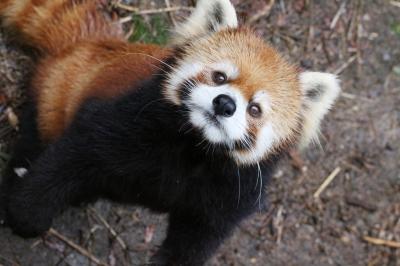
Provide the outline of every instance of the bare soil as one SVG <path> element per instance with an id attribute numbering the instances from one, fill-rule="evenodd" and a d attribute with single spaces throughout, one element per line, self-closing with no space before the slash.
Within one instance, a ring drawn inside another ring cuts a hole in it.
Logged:
<path id="1" fill-rule="evenodd" d="M 281 1 L 277 0 L 270 11 L 252 24 L 256 31 L 294 62 L 305 68 L 339 73 L 344 93 L 323 123 L 321 145 L 310 148 L 304 153 L 293 152 L 281 165 L 269 185 L 268 210 L 262 210 L 242 224 L 220 249 L 217 255 L 207 265 L 396 265 L 400 265 L 400 249 L 367 241 L 367 236 L 397 243 L 400 241 L 400 35 L 396 28 L 400 27 L 400 9 L 393 1 L 375 0 L 328 1 L 310 0 Z M 156 215 L 139 208 L 98 201 L 95 205 L 69 210 L 55 220 L 54 228 L 60 234 L 80 247 L 73 248 L 53 233 L 37 239 L 27 240 L 16 237 L 6 228 L 0 228 L 0 265 L 96 265 L 77 250 L 82 247 L 93 256 L 110 265 L 142 265 L 162 241 L 166 226 L 165 217 Z M 32 63 L 26 55 L 10 43 L 10 38 L 0 32 L 0 167 L 3 167 L 10 152 L 10 144 L 17 132 L 13 126 L 18 109 L 24 99 L 23 78 L 32 68 Z M 251 21 L 267 5 L 268 1 L 235 0 L 242 22 Z M 141 10 L 165 6 L 165 1 L 125 1 Z M 317 199 L 313 196 L 322 183 L 336 168 L 341 170 Z M 171 5 L 187 5 L 186 1 L 171 1 Z M 176 12 L 175 17 L 178 21 L 186 12 Z M 119 11 L 120 16 L 126 15 L 126 11 Z"/>

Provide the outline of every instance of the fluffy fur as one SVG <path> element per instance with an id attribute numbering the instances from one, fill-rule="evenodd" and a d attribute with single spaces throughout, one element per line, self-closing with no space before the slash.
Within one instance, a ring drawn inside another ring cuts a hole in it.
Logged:
<path id="1" fill-rule="evenodd" d="M 340 91 L 336 78 L 328 74 L 316 73 L 298 73 L 297 69 L 248 29 L 237 27 L 237 18 L 233 7 L 228 0 L 207 1 L 200 0 L 192 16 L 175 30 L 179 33 L 174 39 L 175 47 L 170 49 L 150 45 L 128 44 L 121 40 L 119 27 L 100 13 L 101 6 L 95 0 L 28 0 L 20 1 L 6 0 L 0 4 L 0 13 L 7 25 L 18 32 L 30 44 L 43 54 L 31 83 L 33 99 L 12 159 L 1 187 L 1 199 L 5 207 L 6 222 L 16 234 L 26 237 L 37 236 L 48 230 L 54 217 L 70 206 L 103 198 L 126 203 L 142 205 L 155 211 L 169 213 L 169 225 L 166 239 L 149 263 L 156 265 L 202 265 L 212 254 L 238 223 L 260 207 L 263 201 L 267 182 L 276 164 L 289 148 L 301 142 L 306 143 L 318 130 L 319 124 Z M 226 102 L 216 101 L 222 95 Z"/>
<path id="2" fill-rule="evenodd" d="M 334 103 L 335 100 L 338 96 L 341 90 L 339 86 L 339 82 L 336 76 L 327 73 L 313 72 L 306 72 L 301 74 L 300 75 L 300 82 L 304 97 L 304 101 L 303 102 L 305 107 L 303 116 L 309 119 L 304 120 L 302 138 L 300 141 L 300 147 L 304 148 L 308 145 L 310 141 L 317 140 L 320 126 L 322 119 L 327 113 Z"/>
<path id="3" fill-rule="evenodd" d="M 259 203 L 263 203 L 264 191 L 262 185 L 266 183 L 278 158 L 274 156 L 260 166 L 238 167 L 234 161 L 226 157 L 224 149 L 216 149 L 207 153 L 206 148 L 200 145 L 202 138 L 196 134 L 185 134 L 185 120 L 182 115 L 185 111 L 172 105 L 163 99 L 158 80 L 153 80 L 143 85 L 141 90 L 112 101 L 91 100 L 85 104 L 64 136 L 51 145 L 40 157 L 24 178 L 16 178 L 8 190 L 7 222 L 17 234 L 27 237 L 36 236 L 47 230 L 51 225 L 52 218 L 71 205 L 102 198 L 126 203 L 143 205 L 155 211 L 170 213 L 168 235 L 161 248 L 152 260 L 155 265 L 201 265 L 229 234 L 236 224 L 259 207 Z M 151 103 L 145 109 L 143 103 Z"/>
<path id="4" fill-rule="evenodd" d="M 216 1 L 204 0 L 199 0 L 196 8 L 192 14 L 185 23 L 178 25 L 174 32 L 175 35 L 172 42 L 177 45 L 185 43 L 187 39 L 189 39 L 195 36 L 207 35 L 211 32 L 215 32 L 230 28 L 236 28 L 238 25 L 238 21 L 236 12 L 229 0 L 220 0 Z"/>

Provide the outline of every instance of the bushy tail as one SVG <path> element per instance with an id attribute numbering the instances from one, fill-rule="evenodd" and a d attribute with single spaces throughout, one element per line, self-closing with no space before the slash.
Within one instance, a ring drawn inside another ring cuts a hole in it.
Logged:
<path id="1" fill-rule="evenodd" d="M 111 21 L 102 10 L 104 0 L 0 0 L 0 16 L 5 26 L 16 32 L 23 42 L 39 50 L 44 53 L 55 54 L 84 39 L 96 39 L 115 38 L 122 39 L 122 31 L 120 25 L 116 22 Z"/>

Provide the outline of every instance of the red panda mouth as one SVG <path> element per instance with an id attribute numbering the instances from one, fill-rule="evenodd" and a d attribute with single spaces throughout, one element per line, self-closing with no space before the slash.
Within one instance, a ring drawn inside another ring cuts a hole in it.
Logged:
<path id="1" fill-rule="evenodd" d="M 221 124 L 220 122 L 215 115 L 207 111 L 206 110 L 203 114 L 206 118 L 208 122 L 212 123 L 212 124 L 220 129 L 223 129 L 221 128 Z"/>
<path id="2" fill-rule="evenodd" d="M 251 150 L 254 146 L 256 141 L 255 136 L 250 135 L 252 134 L 248 134 L 245 136 L 245 140 L 237 140 L 232 144 L 234 145 L 229 145 L 231 150 L 232 149 L 238 151 L 246 151 Z M 208 122 L 215 126 L 220 130 L 225 131 L 225 130 L 221 123 L 215 115 L 207 111 L 204 111 L 203 115 L 205 116 Z"/>
<path id="3" fill-rule="evenodd" d="M 242 140 L 235 141 L 234 146 L 234 150 L 239 151 L 248 151 L 253 149 L 256 143 L 256 139 L 249 134 L 245 136 L 246 141 Z"/>

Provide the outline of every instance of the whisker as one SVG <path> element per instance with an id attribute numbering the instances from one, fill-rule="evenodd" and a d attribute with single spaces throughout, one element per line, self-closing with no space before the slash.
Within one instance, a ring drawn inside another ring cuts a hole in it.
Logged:
<path id="1" fill-rule="evenodd" d="M 142 114 L 144 110 L 153 104 L 157 102 L 163 101 L 165 99 L 157 99 L 149 102 L 142 108 L 141 109 L 137 114 L 135 117 L 134 121 L 135 123 L 141 114 Z"/>
<path id="2" fill-rule="evenodd" d="M 146 56 L 155 60 L 168 67 L 170 70 L 175 71 L 175 72 L 178 76 L 184 80 L 186 80 L 187 76 L 186 78 L 181 71 L 179 69 L 175 68 L 169 64 L 162 60 L 151 55 L 143 53 L 131 52 L 125 52 L 126 55 L 139 55 Z M 166 74 L 169 74 L 167 71 Z"/>
<path id="3" fill-rule="evenodd" d="M 173 66 L 172 66 L 164 61 L 151 55 L 143 53 L 133 52 L 125 52 L 125 55 L 139 55 L 146 56 L 155 60 L 163 64 L 173 70 L 174 69 Z"/>
<path id="4" fill-rule="evenodd" d="M 201 142 L 196 145 L 196 147 L 198 147 L 202 145 L 206 140 L 206 138 L 203 138 L 203 140 Z"/>
<path id="5" fill-rule="evenodd" d="M 187 122 L 183 123 L 183 124 L 180 128 L 178 132 L 182 132 L 182 131 L 185 127 L 190 125 L 190 122 Z"/>

